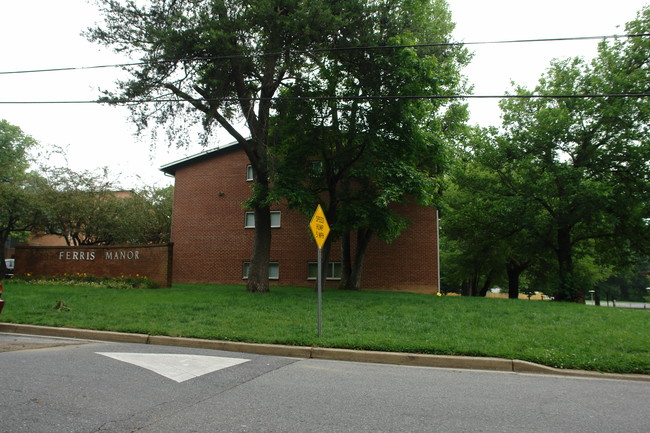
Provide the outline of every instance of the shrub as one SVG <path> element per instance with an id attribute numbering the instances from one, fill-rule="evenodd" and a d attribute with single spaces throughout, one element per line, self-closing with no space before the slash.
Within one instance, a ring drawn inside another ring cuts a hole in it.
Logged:
<path id="1" fill-rule="evenodd" d="M 118 277 L 100 276 L 100 277 L 83 273 L 77 273 L 71 274 L 65 273 L 61 275 L 43 276 L 33 275 L 28 273 L 12 279 L 18 282 L 23 282 L 38 285 L 62 285 L 92 287 L 100 287 L 116 289 L 151 289 L 160 287 L 157 283 L 146 276 L 141 276 L 137 273 L 135 276 L 127 275 L 122 275 Z"/>

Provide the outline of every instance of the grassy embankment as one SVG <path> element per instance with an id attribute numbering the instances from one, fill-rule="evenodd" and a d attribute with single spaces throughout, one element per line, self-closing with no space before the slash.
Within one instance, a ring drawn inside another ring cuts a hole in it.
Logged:
<path id="1" fill-rule="evenodd" d="M 4 281 L 4 298 L 6 302 L 0 321 L 5 322 L 251 342 L 455 355 L 487 356 L 526 360 L 560 368 L 572 368 L 609 372 L 650 374 L 650 311 L 536 301 L 449 297 L 374 291 L 348 292 L 329 290 L 323 294 L 323 337 L 317 338 L 317 302 L 315 293 L 308 289 L 274 287 L 269 294 L 249 294 L 240 286 L 176 285 L 170 289 L 140 289 L 124 290 L 92 287 L 46 286 Z"/>

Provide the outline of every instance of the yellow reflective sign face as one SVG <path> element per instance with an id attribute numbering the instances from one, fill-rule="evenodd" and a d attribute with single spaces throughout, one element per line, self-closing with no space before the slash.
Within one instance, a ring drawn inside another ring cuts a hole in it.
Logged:
<path id="1" fill-rule="evenodd" d="M 319 204 L 311 220 L 310 224 L 310 228 L 320 250 L 322 248 L 330 232 L 330 228 L 327 221 L 323 211 Z"/>

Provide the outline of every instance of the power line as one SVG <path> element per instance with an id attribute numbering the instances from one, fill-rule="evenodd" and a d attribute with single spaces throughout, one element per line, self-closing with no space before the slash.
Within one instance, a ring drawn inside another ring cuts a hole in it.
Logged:
<path id="1" fill-rule="evenodd" d="M 0 105 L 23 105 L 70 104 L 99 104 L 132 105 L 148 103 L 185 103 L 218 102 L 261 101 L 263 100 L 290 101 L 344 100 L 359 100 L 363 101 L 382 100 L 406 100 L 425 99 L 438 100 L 445 99 L 452 100 L 475 99 L 584 99 L 607 98 L 645 98 L 650 97 L 650 93 L 613 93 L 611 94 L 551 94 L 547 95 L 541 94 L 517 95 L 399 95 L 355 96 L 286 97 L 260 98 L 262 97 L 240 98 L 231 97 L 210 99 L 206 98 L 187 99 L 171 98 L 152 98 L 132 100 L 117 100 L 113 101 L 95 100 L 60 101 L 0 101 Z"/>
<path id="2" fill-rule="evenodd" d="M 0 75 L 71 71 L 78 71 L 109 68 L 114 68 L 145 65 L 149 64 L 170 63 L 182 61 L 209 61 L 276 56 L 290 54 L 313 54 L 327 52 L 341 52 L 346 51 L 402 49 L 407 48 L 427 48 L 451 46 L 466 46 L 535 43 L 614 39 L 649 37 L 650 33 L 630 34 L 572 37 L 526 39 L 487 41 L 455 42 L 413 44 L 381 46 L 339 47 L 310 50 L 266 53 L 243 55 L 212 56 L 204 57 L 169 59 L 153 61 L 88 66 L 80 67 L 68 67 L 26 70 L 10 71 L 0 71 Z"/>
<path id="3" fill-rule="evenodd" d="M 68 67 L 56 68 L 40 69 L 16 71 L 8 71 L 0 72 L 0 75 L 25 74 L 32 73 L 55 72 L 77 71 L 86 70 L 100 69 L 105 68 L 116 68 L 121 67 L 143 65 L 149 63 L 155 63 L 153 62 L 136 62 L 134 63 L 112 64 L 105 65 L 101 65 L 78 67 Z"/>

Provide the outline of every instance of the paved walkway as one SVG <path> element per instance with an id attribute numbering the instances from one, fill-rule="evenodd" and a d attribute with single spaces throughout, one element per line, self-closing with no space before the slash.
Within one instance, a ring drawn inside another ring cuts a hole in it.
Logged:
<path id="1" fill-rule="evenodd" d="M 601 307 L 611 307 L 626 308 L 641 309 L 645 309 L 650 310 L 650 304 L 646 303 L 638 302 L 630 302 L 608 301 L 601 301 Z M 584 304 L 593 306 L 595 305 L 594 301 L 586 301 Z"/>

